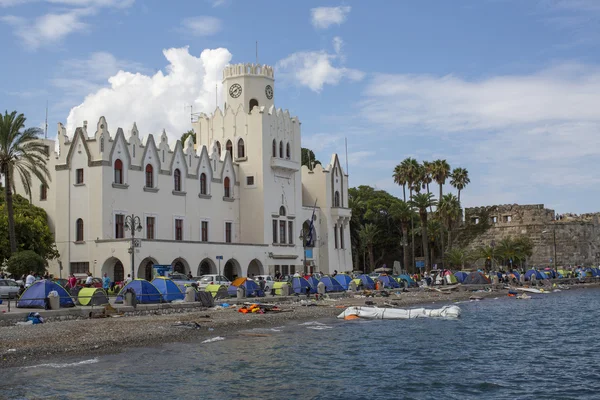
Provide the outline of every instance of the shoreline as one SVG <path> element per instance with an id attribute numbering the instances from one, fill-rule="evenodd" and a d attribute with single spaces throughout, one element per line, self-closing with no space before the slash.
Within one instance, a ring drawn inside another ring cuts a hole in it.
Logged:
<path id="1" fill-rule="evenodd" d="M 473 296 L 483 298 L 507 296 L 508 289 L 498 289 L 487 292 L 474 292 L 467 290 L 455 290 L 446 294 L 435 291 L 415 289 L 398 295 L 392 292 L 389 297 L 356 298 L 352 296 L 329 300 L 319 301 L 317 306 L 308 306 L 299 304 L 305 297 L 301 296 L 295 301 L 280 304 L 281 309 L 288 312 L 257 314 L 242 314 L 237 311 L 238 307 L 197 310 L 188 313 L 77 320 L 51 322 L 35 325 L 20 325 L 0 327 L 0 369 L 27 366 L 43 363 L 49 360 L 55 361 L 53 357 L 96 356 L 119 353 L 129 348 L 140 347 L 150 347 L 169 343 L 197 341 L 219 336 L 233 336 L 243 330 L 269 326 L 285 325 L 291 322 L 336 317 L 348 306 L 364 306 L 366 301 L 372 301 L 376 306 L 409 307 L 420 305 L 430 307 L 434 304 L 449 303 L 468 300 Z M 197 322 L 201 328 L 194 328 L 175 326 L 179 322 L 186 323 Z M 572 285 L 571 289 L 581 289 L 600 286 L 599 284 Z"/>

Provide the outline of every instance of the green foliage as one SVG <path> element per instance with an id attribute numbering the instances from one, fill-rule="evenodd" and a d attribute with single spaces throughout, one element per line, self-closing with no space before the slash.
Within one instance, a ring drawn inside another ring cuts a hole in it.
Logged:
<path id="1" fill-rule="evenodd" d="M 192 136 L 193 142 L 195 145 L 197 142 L 196 135 L 194 131 L 192 130 L 190 130 L 181 135 L 181 139 L 180 139 L 183 146 L 185 146 L 185 143 L 189 136 Z"/>
<path id="2" fill-rule="evenodd" d="M 34 251 L 28 250 L 16 252 L 8 259 L 6 268 L 7 272 L 14 276 L 18 277 L 29 274 L 31 271 L 35 273 L 44 274 L 46 270 L 46 263 L 44 259 Z"/>
<path id="3" fill-rule="evenodd" d="M 45 210 L 30 204 L 26 199 L 19 195 L 14 195 L 13 200 L 15 227 L 15 232 L 19 251 L 31 250 L 46 260 L 54 259 L 59 256 L 53 235 L 48 225 L 48 219 Z M 8 237 L 8 221 L 4 189 L 0 189 L 0 260 L 7 260 L 10 256 L 10 245 Z"/>
<path id="4" fill-rule="evenodd" d="M 445 257 L 446 261 L 450 266 L 452 268 L 460 269 L 467 263 L 469 259 L 469 255 L 464 248 L 452 248 L 447 251 Z"/>
<path id="5" fill-rule="evenodd" d="M 313 165 L 321 164 L 320 160 L 316 160 L 316 157 L 313 151 L 307 148 L 301 148 L 301 165 L 304 165 L 311 169 L 313 168 Z"/>

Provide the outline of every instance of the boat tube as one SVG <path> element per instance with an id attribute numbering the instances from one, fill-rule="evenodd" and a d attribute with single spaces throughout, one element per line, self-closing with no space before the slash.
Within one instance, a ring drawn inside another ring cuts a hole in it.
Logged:
<path id="1" fill-rule="evenodd" d="M 404 319 L 425 318 L 429 317 L 434 318 L 457 318 L 461 315 L 461 310 L 458 306 L 453 305 L 435 309 L 427 309 L 423 308 L 407 309 L 388 308 L 368 307 L 349 307 L 337 317 L 340 319 L 353 319 L 357 318 L 376 319 Z"/>

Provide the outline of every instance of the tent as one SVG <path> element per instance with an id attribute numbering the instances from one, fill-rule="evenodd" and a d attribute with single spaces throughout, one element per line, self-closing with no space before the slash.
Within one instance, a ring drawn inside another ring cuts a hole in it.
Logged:
<path id="1" fill-rule="evenodd" d="M 347 290 L 349 289 L 350 282 L 352 281 L 352 279 L 349 275 L 345 274 L 338 274 L 334 277 L 346 291 Z"/>
<path id="2" fill-rule="evenodd" d="M 458 282 L 458 280 L 456 276 L 451 273 L 445 275 L 444 278 L 446 282 L 446 284 L 457 284 Z"/>
<path id="3" fill-rule="evenodd" d="M 329 276 L 323 276 L 319 281 L 324 283 L 326 292 L 341 292 L 345 290 L 343 287 L 336 279 Z"/>
<path id="4" fill-rule="evenodd" d="M 458 282 L 463 283 L 465 279 L 466 279 L 468 275 L 466 272 L 462 271 L 458 271 L 454 273 L 455 277 L 456 277 Z"/>
<path id="5" fill-rule="evenodd" d="M 416 282 L 407 274 L 401 274 L 396 278 L 407 283 L 408 287 L 414 287 L 418 286 Z"/>
<path id="6" fill-rule="evenodd" d="M 536 279 L 546 279 L 545 275 L 541 274 L 539 271 L 532 269 L 530 270 L 528 270 L 525 274 L 525 280 L 527 281 L 531 280 L 531 276 L 535 276 Z"/>
<path id="7" fill-rule="evenodd" d="M 60 307 L 72 307 L 76 305 L 68 292 L 60 285 L 50 280 L 40 280 L 35 282 L 24 291 L 17 303 L 17 307 L 22 308 L 46 308 L 46 299 L 51 291 L 55 291 L 59 294 L 60 300 Z"/>
<path id="8" fill-rule="evenodd" d="M 228 295 L 227 286 L 223 285 L 215 284 L 210 284 L 205 287 L 204 291 L 210 293 L 214 299 L 220 299 L 228 297 Z"/>
<path id="9" fill-rule="evenodd" d="M 400 286 L 398 282 L 391 276 L 387 275 L 380 275 L 377 279 L 383 284 L 384 288 L 388 288 L 392 289 L 396 288 L 400 288 Z"/>
<path id="10" fill-rule="evenodd" d="M 123 296 L 126 291 L 130 289 L 135 293 L 137 302 L 141 304 L 145 304 L 160 303 L 162 299 L 162 296 L 159 290 L 150 282 L 144 279 L 135 279 L 124 286 L 119 293 L 114 303 L 123 303 Z"/>
<path id="11" fill-rule="evenodd" d="M 306 289 L 309 288 L 309 293 L 316 293 L 316 287 L 312 286 L 305 278 L 301 277 L 294 277 L 292 280 L 292 290 L 294 293 L 301 294 L 306 294 Z"/>
<path id="12" fill-rule="evenodd" d="M 171 302 L 175 300 L 183 300 L 185 296 L 184 295 L 177 284 L 170 279 L 162 276 L 158 276 L 153 279 L 151 283 L 156 287 L 161 294 L 164 302 Z"/>
<path id="13" fill-rule="evenodd" d="M 282 289 L 286 286 L 288 286 L 287 292 L 285 292 L 289 294 L 293 293 L 293 290 L 289 283 L 284 281 L 278 281 L 273 283 L 273 288 L 271 289 L 275 290 L 275 295 L 283 295 L 284 289 Z"/>
<path id="14" fill-rule="evenodd" d="M 309 283 L 316 289 L 319 282 L 319 279 L 318 279 L 314 276 L 311 275 L 309 278 L 306 278 Z"/>
<path id="15" fill-rule="evenodd" d="M 368 290 L 374 290 L 375 288 L 375 283 L 372 278 L 368 275 L 364 274 L 362 274 L 358 276 L 358 278 L 362 284 L 362 288 Z"/>
<path id="16" fill-rule="evenodd" d="M 489 284 L 491 283 L 490 279 L 486 277 L 483 273 L 476 271 L 477 272 L 472 272 L 468 274 L 468 276 L 464 279 L 462 283 L 465 284 Z"/>
<path id="17" fill-rule="evenodd" d="M 570 275 L 571 271 L 569 271 L 564 269 L 560 269 L 556 272 L 560 273 L 558 274 L 563 276 L 559 276 L 565 278 Z"/>
<path id="18" fill-rule="evenodd" d="M 78 303 L 83 306 L 95 306 L 108 304 L 109 302 L 108 296 L 104 290 L 99 288 L 82 288 L 79 292 L 77 298 Z"/>
<path id="19" fill-rule="evenodd" d="M 228 294 L 231 296 L 236 296 L 238 287 L 243 287 L 245 290 L 245 297 L 265 297 L 264 291 L 260 290 L 260 288 L 256 282 L 246 277 L 239 277 L 234 280 L 231 284 L 228 289 Z"/>

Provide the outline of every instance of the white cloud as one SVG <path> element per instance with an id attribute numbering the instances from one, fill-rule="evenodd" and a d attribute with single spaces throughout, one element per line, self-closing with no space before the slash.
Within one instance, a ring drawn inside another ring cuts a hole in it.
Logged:
<path id="1" fill-rule="evenodd" d="M 219 97 L 221 84 L 220 79 L 222 69 L 231 60 L 231 55 L 227 49 L 204 50 L 198 58 L 190 54 L 188 47 L 167 49 L 162 52 L 169 63 L 166 69 L 166 74 L 160 71 L 152 75 L 119 71 L 108 79 L 109 86 L 99 89 L 88 95 L 82 103 L 72 109 L 67 119 L 67 130 L 70 135 L 85 120 L 96 122 L 100 116 L 105 116 L 113 135 L 120 126 L 127 132 L 135 121 L 143 136 L 149 133 L 160 133 L 162 129 L 166 129 L 172 140 L 178 139 L 182 133 L 190 129 L 190 105 L 194 105 L 194 112 L 212 112 L 215 108 L 215 84 L 219 86 Z"/>
<path id="2" fill-rule="evenodd" d="M 181 31 L 195 36 L 209 36 L 213 35 L 217 33 L 221 30 L 222 25 L 221 20 L 215 17 L 207 16 L 199 16 L 187 18 L 182 21 L 182 26 Z"/>
<path id="3" fill-rule="evenodd" d="M 333 38 L 333 47 L 336 54 L 340 55 L 343 47 L 344 43 L 341 37 L 337 36 Z"/>
<path id="4" fill-rule="evenodd" d="M 337 7 L 320 7 L 311 9 L 311 21 L 314 27 L 318 29 L 325 29 L 334 24 L 340 25 L 346 20 L 348 15 L 351 10 L 351 6 L 339 6 Z"/>

